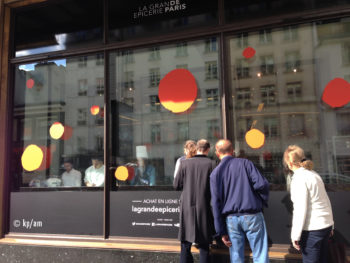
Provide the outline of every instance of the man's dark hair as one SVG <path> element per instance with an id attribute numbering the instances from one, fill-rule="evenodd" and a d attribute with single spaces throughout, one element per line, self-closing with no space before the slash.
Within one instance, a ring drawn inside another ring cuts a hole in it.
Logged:
<path id="1" fill-rule="evenodd" d="M 71 163 L 69 164 L 73 165 L 73 161 L 70 159 L 64 159 L 63 163 Z"/>
<path id="2" fill-rule="evenodd" d="M 98 155 L 94 155 L 90 158 L 93 160 L 97 160 L 103 162 L 104 159 L 103 156 Z"/>
<path id="3" fill-rule="evenodd" d="M 201 152 L 205 152 L 206 150 L 210 149 L 210 145 L 209 141 L 205 140 L 206 139 L 202 139 L 198 141 L 197 142 L 197 150 Z"/>

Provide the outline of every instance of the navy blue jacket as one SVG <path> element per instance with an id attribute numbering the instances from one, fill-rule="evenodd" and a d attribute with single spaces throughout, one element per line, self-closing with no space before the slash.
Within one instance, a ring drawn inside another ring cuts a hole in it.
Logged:
<path id="1" fill-rule="evenodd" d="M 267 208 L 269 192 L 269 184 L 265 177 L 263 177 L 251 161 L 246 159 L 236 158 L 231 156 L 227 156 L 222 159 L 220 163 L 213 171 L 210 176 L 211 200 L 216 231 L 218 236 L 226 235 L 227 232 L 225 220 L 227 215 L 232 214 L 238 215 L 259 213 L 262 209 L 264 204 Z"/>

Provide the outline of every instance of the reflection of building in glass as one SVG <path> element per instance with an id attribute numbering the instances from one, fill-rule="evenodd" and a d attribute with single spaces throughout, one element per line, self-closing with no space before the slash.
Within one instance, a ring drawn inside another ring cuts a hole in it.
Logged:
<path id="1" fill-rule="evenodd" d="M 263 171 L 266 177 L 273 183 L 280 183 L 284 181 L 284 176 L 282 166 L 282 155 L 286 146 L 290 144 L 298 144 L 304 148 L 307 153 L 311 155 L 317 167 L 321 164 L 319 147 L 314 147 L 320 144 L 320 134 L 317 124 L 319 117 L 314 76 L 312 27 L 289 27 L 281 31 L 263 30 L 257 33 L 246 33 L 230 41 L 231 64 L 233 68 L 231 77 L 233 97 L 234 139 L 237 152 L 243 152 L 247 158 L 254 160 Z M 266 141 L 262 148 L 254 150 L 247 145 L 244 137 L 246 132 L 252 128 L 256 128 L 264 132 Z M 242 52 L 248 44 L 257 51 L 255 57 L 248 59 L 243 59 Z"/>
<path id="2" fill-rule="evenodd" d="M 21 69 L 25 69 L 31 65 L 22 65 L 16 73 L 16 91 L 24 89 L 25 92 L 16 92 L 15 103 L 15 118 L 18 124 L 14 124 L 16 136 L 16 147 L 21 147 L 33 143 L 55 149 L 50 152 L 51 160 L 49 167 L 38 173 L 41 181 L 53 175 L 57 176 L 61 174 L 61 165 L 64 158 L 70 158 L 73 162 L 77 169 L 83 170 L 91 164 L 90 155 L 103 155 L 103 129 L 104 119 L 103 114 L 104 96 L 104 64 L 100 61 L 104 58 L 99 55 L 97 57 L 93 56 L 67 60 L 65 64 L 59 66 L 54 62 L 46 62 L 34 65 L 33 69 L 26 71 Z M 73 136 L 63 140 L 62 138 L 55 140 L 49 136 L 49 129 L 52 124 L 57 121 L 71 128 Z M 90 108 L 95 105 L 100 108 L 99 113 L 93 116 L 90 112 Z M 35 85 L 30 89 L 25 87 L 28 79 L 33 79 Z M 28 176 L 23 176 L 23 184 L 26 185 Z M 25 139 L 22 143 L 21 138 Z"/>
<path id="3" fill-rule="evenodd" d="M 157 171 L 157 184 L 172 184 L 175 160 L 183 154 L 182 145 L 187 139 L 210 138 L 213 145 L 221 135 L 221 120 L 219 95 L 218 66 L 218 45 L 216 37 L 205 41 L 191 42 L 183 42 L 173 46 L 162 46 L 151 49 L 128 51 L 112 55 L 111 61 L 112 65 L 111 80 L 111 97 L 119 105 L 131 105 L 124 114 L 130 120 L 126 124 L 129 128 L 130 132 L 126 135 L 133 153 L 128 156 L 121 156 L 121 152 L 112 158 L 122 157 L 124 162 L 133 162 L 135 158 L 135 152 L 136 146 L 147 145 L 149 160 Z M 182 114 L 175 114 L 165 109 L 161 104 L 158 97 L 158 88 L 159 82 L 167 73 L 178 68 L 186 68 L 192 73 L 196 80 L 198 88 L 197 98 L 191 109 L 187 112 Z M 130 90 L 122 87 L 125 82 L 133 83 L 134 89 Z M 112 122 L 116 121 L 117 115 L 112 111 Z M 119 139 L 119 144 L 124 143 Z"/>
<path id="4" fill-rule="evenodd" d="M 318 77 L 317 94 L 320 98 L 325 87 L 333 78 L 338 77 L 347 79 L 350 69 L 350 32 L 349 30 L 350 22 L 345 20 L 339 23 L 327 23 L 317 26 L 314 32 L 316 36 L 315 45 L 315 60 L 317 64 L 316 73 Z M 325 153 L 322 157 L 322 162 L 326 168 L 322 171 L 338 179 L 338 174 L 350 175 L 350 122 L 349 118 L 350 114 L 350 107 L 348 103 L 344 108 L 333 109 L 325 105 L 321 105 L 321 113 L 320 120 L 322 127 L 321 133 L 322 139 L 321 150 Z"/>

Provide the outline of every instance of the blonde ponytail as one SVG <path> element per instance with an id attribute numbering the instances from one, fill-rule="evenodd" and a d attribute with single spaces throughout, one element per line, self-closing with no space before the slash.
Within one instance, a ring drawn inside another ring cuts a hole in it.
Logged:
<path id="1" fill-rule="evenodd" d="M 314 165 L 312 161 L 307 159 L 305 159 L 300 162 L 300 166 L 308 170 L 313 170 Z"/>
<path id="2" fill-rule="evenodd" d="M 286 165 L 287 161 L 288 161 L 292 163 L 294 165 L 298 167 L 302 167 L 308 170 L 312 170 L 314 166 L 313 162 L 310 160 L 305 158 L 304 150 L 300 147 L 296 145 L 289 145 L 285 151 L 284 154 L 284 162 Z"/>

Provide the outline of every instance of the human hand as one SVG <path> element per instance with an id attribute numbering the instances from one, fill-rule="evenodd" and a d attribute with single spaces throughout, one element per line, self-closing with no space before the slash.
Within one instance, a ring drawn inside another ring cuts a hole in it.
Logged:
<path id="1" fill-rule="evenodd" d="M 294 248 L 298 250 L 299 251 L 300 250 L 300 246 L 299 241 L 293 240 L 292 243 Z"/>
<path id="2" fill-rule="evenodd" d="M 223 243 L 228 247 L 231 247 L 232 246 L 232 242 L 229 240 L 229 236 L 227 235 L 223 235 L 222 238 Z"/>
<path id="3" fill-rule="evenodd" d="M 330 233 L 330 236 L 328 237 L 332 237 L 334 234 L 334 229 L 332 229 Z"/>

